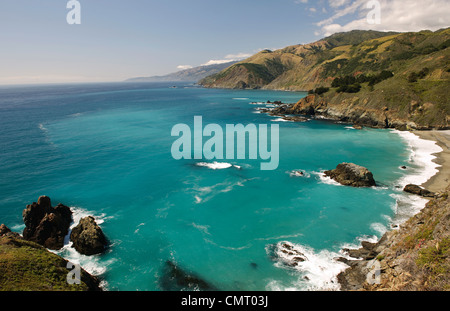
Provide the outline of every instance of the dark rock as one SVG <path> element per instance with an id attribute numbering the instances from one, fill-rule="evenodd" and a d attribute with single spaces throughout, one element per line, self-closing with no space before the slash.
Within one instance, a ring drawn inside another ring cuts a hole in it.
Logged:
<path id="1" fill-rule="evenodd" d="M 47 248 L 54 250 L 58 250 L 62 248 L 64 244 L 64 239 L 68 232 L 72 219 L 72 213 L 69 207 L 59 204 L 56 207 L 52 208 L 50 198 L 46 196 L 42 196 L 37 200 L 39 201 L 27 206 L 22 213 L 24 222 L 26 227 L 23 232 L 24 239 L 35 242 Z"/>
<path id="2" fill-rule="evenodd" d="M 92 216 L 82 218 L 79 223 L 75 228 L 73 228 L 69 239 L 73 242 L 73 247 L 80 253 L 86 255 L 93 255 L 102 253 L 105 249 L 107 245 L 107 240 L 101 228 L 97 224 Z"/>
<path id="3" fill-rule="evenodd" d="M 271 256 L 273 261 L 277 261 L 288 267 L 298 267 L 299 263 L 304 262 L 308 260 L 306 256 L 301 252 L 295 248 L 295 245 L 289 242 L 281 242 L 272 246 Z"/>
<path id="4" fill-rule="evenodd" d="M 309 119 L 305 117 L 301 116 L 286 116 L 281 118 L 287 121 L 298 122 L 305 122 L 309 121 Z"/>
<path id="5" fill-rule="evenodd" d="M 11 231 L 6 225 L 2 224 L 0 226 L 0 236 L 2 236 L 6 235 L 6 234 L 11 232 Z"/>
<path id="6" fill-rule="evenodd" d="M 160 285 L 163 291 L 216 291 L 217 289 L 213 286 L 207 282 L 196 276 L 183 270 L 170 260 L 167 260 L 165 264 L 163 274 L 160 280 Z"/>
<path id="7" fill-rule="evenodd" d="M 404 189 L 404 191 L 410 193 L 418 195 L 424 197 L 435 197 L 435 193 L 429 191 L 417 185 L 409 184 Z"/>
<path id="8" fill-rule="evenodd" d="M 361 290 L 365 281 L 366 281 L 367 275 L 361 272 L 361 268 L 359 264 L 356 264 L 342 272 L 337 275 L 337 279 L 340 285 L 342 291 L 354 291 Z"/>
<path id="9" fill-rule="evenodd" d="M 235 89 L 245 89 L 249 87 L 249 85 L 243 81 L 242 80 L 240 81 L 236 84 Z"/>
<path id="10" fill-rule="evenodd" d="M 338 165 L 336 169 L 328 171 L 325 171 L 324 175 L 333 179 L 343 185 L 355 187 L 370 187 L 376 185 L 373 175 L 367 168 L 351 163 L 343 163 Z"/>
<path id="11" fill-rule="evenodd" d="M 19 233 L 13 232 L 5 225 L 3 224 L 1 225 L 0 226 L 0 237 L 20 239 L 23 239 L 21 235 Z"/>

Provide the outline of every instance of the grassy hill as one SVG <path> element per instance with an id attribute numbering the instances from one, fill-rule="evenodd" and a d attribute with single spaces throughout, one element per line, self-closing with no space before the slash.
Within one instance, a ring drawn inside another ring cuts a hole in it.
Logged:
<path id="1" fill-rule="evenodd" d="M 336 34 L 311 44 L 290 46 L 276 51 L 265 50 L 200 81 L 203 86 L 212 88 L 261 89 L 308 91 L 317 97 L 314 101 L 320 101 L 329 108 L 338 105 L 359 107 L 364 110 L 389 111 L 389 118 L 396 122 L 387 122 L 386 127 L 396 127 L 396 123 L 404 126 L 410 120 L 412 128 L 448 128 L 450 109 L 448 98 L 450 71 L 450 28 L 434 32 L 424 31 L 413 33 L 403 33 L 367 31 L 354 31 Z"/>
<path id="2" fill-rule="evenodd" d="M 66 268 L 67 266 L 67 261 L 36 243 L 25 240 L 19 236 L 0 236 L 0 291 L 100 291 L 99 282 L 97 278 L 93 277 L 83 270 L 81 270 L 81 283 L 70 285 L 67 281 L 67 276 L 70 270 Z"/>

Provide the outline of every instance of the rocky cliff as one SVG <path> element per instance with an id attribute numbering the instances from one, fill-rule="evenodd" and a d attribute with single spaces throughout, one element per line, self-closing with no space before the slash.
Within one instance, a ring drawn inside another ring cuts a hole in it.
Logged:
<path id="1" fill-rule="evenodd" d="M 82 269 L 80 271 L 80 284 L 68 284 L 67 279 L 68 275 L 71 270 L 68 267 L 68 261 L 53 253 L 37 243 L 25 240 L 19 234 L 11 232 L 5 225 L 0 225 L 0 291 L 102 291 L 99 285 L 100 281 L 96 277 L 92 276 Z"/>
<path id="2" fill-rule="evenodd" d="M 338 276 L 342 290 L 360 290 L 379 291 L 383 290 L 396 291 L 450 291 L 450 207 L 450 186 L 446 191 L 436 194 L 435 198 L 430 201 L 423 210 L 398 228 L 385 234 L 378 243 L 363 242 L 361 250 L 347 250 L 350 256 L 360 259 L 349 261 L 341 258 L 351 267 Z"/>
<path id="3" fill-rule="evenodd" d="M 385 102 L 386 106 L 378 108 L 377 99 L 368 94 L 361 93 L 356 95 L 332 93 L 324 96 L 314 95 L 309 95 L 295 104 L 290 104 L 279 106 L 271 111 L 272 114 L 283 115 L 307 115 L 327 119 L 350 123 L 361 126 L 365 126 L 377 128 L 393 128 L 401 130 L 428 130 L 432 129 L 443 130 L 450 128 L 449 122 L 450 118 L 444 111 L 435 110 L 431 105 L 418 105 L 417 101 L 412 101 L 402 109 L 393 104 Z"/>
<path id="4" fill-rule="evenodd" d="M 414 33 L 388 33 L 369 31 L 355 31 L 334 35 L 311 44 L 297 45 L 274 51 L 265 50 L 214 75 L 208 77 L 199 82 L 205 87 L 220 88 L 253 89 L 259 88 L 268 89 L 306 91 L 317 96 L 300 103 L 310 109 L 309 112 L 335 118 L 340 120 L 360 123 L 378 127 L 428 128 L 449 129 L 450 107 L 448 103 L 448 89 L 450 85 L 450 28 L 434 32 L 426 31 Z M 303 107 L 295 107 L 294 112 L 299 111 Z"/>
<path id="5" fill-rule="evenodd" d="M 22 214 L 25 225 L 23 236 L 12 231 L 4 224 L 0 224 L 0 291 L 101 291 L 99 279 L 80 268 L 80 279 L 75 282 L 67 281 L 75 266 L 47 249 L 58 250 L 63 247 L 65 238 L 68 234 L 72 220 L 72 212 L 70 208 L 62 204 L 52 207 L 51 200 L 48 196 L 40 196 L 37 201 L 27 205 Z M 93 217 L 86 217 L 74 228 L 70 237 L 73 242 L 73 247 L 82 254 L 87 255 L 99 254 L 103 252 L 107 244 L 107 239 Z"/>

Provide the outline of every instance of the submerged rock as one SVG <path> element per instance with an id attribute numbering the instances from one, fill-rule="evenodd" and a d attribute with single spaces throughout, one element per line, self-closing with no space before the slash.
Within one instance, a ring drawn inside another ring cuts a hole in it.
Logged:
<path id="1" fill-rule="evenodd" d="M 280 263 L 287 267 L 294 268 L 298 266 L 302 262 L 308 261 L 308 259 L 293 243 L 285 241 L 286 242 L 280 242 L 276 244 L 270 245 L 268 251 L 269 255 L 272 260 Z"/>
<path id="2" fill-rule="evenodd" d="M 367 168 L 351 163 L 340 163 L 335 170 L 324 171 L 324 175 L 329 177 L 343 185 L 355 187 L 370 187 L 376 185 L 373 175 Z"/>
<path id="3" fill-rule="evenodd" d="M 79 224 L 74 228 L 73 228 L 70 236 L 70 240 L 73 242 L 73 247 L 80 253 L 86 255 L 93 255 L 102 253 L 105 249 L 107 245 L 107 240 L 101 228 L 97 224 L 93 216 L 89 216 L 80 220 Z"/>
<path id="4" fill-rule="evenodd" d="M 52 207 L 50 198 L 46 196 L 40 196 L 37 203 L 35 202 L 27 206 L 23 211 L 23 220 L 26 226 L 23 232 L 23 238 L 29 241 L 35 242 L 47 248 L 54 250 L 58 250 L 62 248 L 64 244 L 64 238 L 68 233 L 69 228 L 72 221 L 72 213 L 69 207 L 59 204 L 55 207 Z"/>
<path id="5" fill-rule="evenodd" d="M 163 291 L 216 291 L 217 289 L 213 286 L 197 276 L 187 272 L 182 269 L 173 262 L 168 259 L 165 264 L 163 274 L 160 281 L 160 285 Z"/>

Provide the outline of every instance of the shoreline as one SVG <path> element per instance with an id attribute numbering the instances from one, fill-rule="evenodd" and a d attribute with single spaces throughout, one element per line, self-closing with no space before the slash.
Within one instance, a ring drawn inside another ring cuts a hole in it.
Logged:
<path id="1" fill-rule="evenodd" d="M 383 236 L 375 242 L 363 240 L 358 248 L 343 248 L 341 251 L 352 259 L 342 257 L 340 260 L 345 263 L 348 267 L 336 276 L 340 287 L 340 291 L 380 290 L 397 291 L 407 287 L 407 283 L 415 283 L 411 287 L 414 291 L 421 286 L 426 289 L 427 283 L 422 280 L 427 276 L 419 275 L 422 282 L 410 275 L 421 274 L 418 269 L 416 260 L 421 249 L 431 245 L 438 245 L 442 241 L 440 236 L 437 241 L 433 238 L 429 242 L 426 238 L 419 241 L 414 240 L 423 232 L 422 224 L 429 223 L 428 219 L 432 218 L 435 225 L 432 230 L 434 234 L 437 223 L 445 223 L 445 214 L 438 216 L 436 210 L 445 210 L 445 200 L 450 184 L 450 130 L 416 131 L 405 132 L 394 131 L 408 143 L 412 154 L 410 160 L 423 169 L 419 174 L 408 175 L 402 180 L 405 184 L 412 180 L 418 181 L 418 185 L 436 194 L 435 198 L 424 198 L 414 195 L 412 196 L 423 199 L 415 204 L 411 202 L 407 204 L 420 206 L 420 210 L 416 210 L 394 228 L 387 230 Z M 368 277 L 374 270 L 378 263 L 379 278 L 377 282 L 373 283 L 368 282 Z M 409 282 L 404 282 L 402 288 L 398 283 L 398 279 L 410 277 Z M 407 245 L 405 241 L 409 241 L 413 246 Z M 433 206 L 440 204 L 438 209 Z M 437 203 L 440 199 L 443 203 Z M 445 232 L 445 228 L 439 235 Z"/>
<path id="2" fill-rule="evenodd" d="M 433 192 L 437 192 L 444 191 L 450 183 L 450 130 L 440 131 L 433 130 L 435 131 L 414 131 L 411 133 L 415 134 L 422 139 L 427 140 L 434 141 L 443 151 L 433 154 L 436 158 L 432 161 L 439 165 L 438 172 L 427 181 L 420 186 L 424 187 L 424 188 Z"/>

